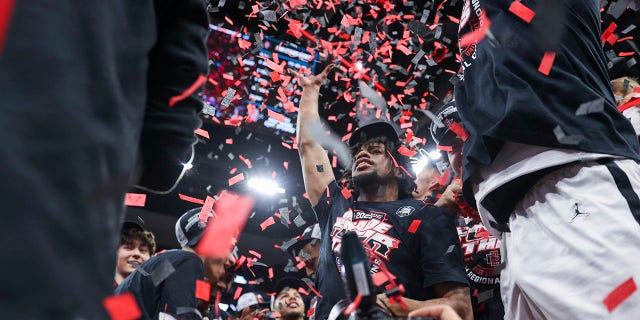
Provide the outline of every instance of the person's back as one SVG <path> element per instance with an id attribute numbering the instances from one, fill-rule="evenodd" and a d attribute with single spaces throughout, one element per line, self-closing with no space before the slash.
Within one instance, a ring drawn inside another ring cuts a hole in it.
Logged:
<path id="1" fill-rule="evenodd" d="M 112 292 L 113 270 L 125 195 L 140 150 L 143 155 L 142 182 L 151 189 L 164 191 L 170 188 L 180 174 L 180 161 L 189 162 L 193 140 L 193 132 L 199 125 L 195 95 L 169 108 L 169 99 L 187 89 L 199 75 L 206 73 L 206 51 L 204 44 L 207 28 L 206 8 L 201 0 L 163 2 L 183 9 L 157 7 L 153 0 L 92 2 L 60 1 L 16 1 L 9 20 L 0 54 L 0 113 L 0 125 L 5 133 L 0 137 L 1 180 L 3 223 L 1 242 L 5 244 L 20 243 L 4 247 L 0 260 L 7 262 L 0 271 L 7 276 L 0 281 L 0 291 L 5 293 L 0 302 L 0 313 L 6 318 L 107 318 L 100 301 Z M 186 50 L 170 52 L 168 43 L 184 42 Z M 201 52 L 191 57 L 177 56 L 186 52 Z M 166 30 L 176 28 L 175 35 L 166 36 Z M 167 77 L 177 69 L 181 69 L 178 75 Z M 157 33 L 158 24 L 166 28 Z M 171 13 L 157 17 L 163 10 Z M 175 22 L 183 18 L 182 26 Z M 196 63 L 187 62 L 192 57 Z"/>

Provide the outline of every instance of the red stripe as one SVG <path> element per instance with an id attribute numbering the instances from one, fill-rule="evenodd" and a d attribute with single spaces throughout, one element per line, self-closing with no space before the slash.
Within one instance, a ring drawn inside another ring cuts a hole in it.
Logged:
<path id="1" fill-rule="evenodd" d="M 7 33 L 8 33 L 9 25 L 13 12 L 15 5 L 15 0 L 0 0 L 0 54 L 2 53 Z"/>
<path id="2" fill-rule="evenodd" d="M 169 106 L 172 107 L 177 103 L 187 98 L 203 85 L 207 78 L 203 75 L 199 75 L 198 77 L 192 85 L 180 94 L 176 96 L 170 98 L 169 102 Z"/>

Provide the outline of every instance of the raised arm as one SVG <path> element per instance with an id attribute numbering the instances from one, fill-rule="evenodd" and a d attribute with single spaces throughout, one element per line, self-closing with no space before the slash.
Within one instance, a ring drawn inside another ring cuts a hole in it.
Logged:
<path id="1" fill-rule="evenodd" d="M 327 153 L 320 144 L 315 141 L 310 128 L 310 123 L 319 123 L 320 119 L 318 109 L 318 101 L 320 88 L 323 82 L 326 78 L 333 65 L 328 65 L 320 74 L 316 75 L 305 76 L 293 70 L 288 71 L 295 76 L 299 84 L 303 89 L 299 107 L 297 123 L 297 133 L 298 149 L 301 160 L 305 189 L 312 206 L 315 206 L 318 202 L 326 188 L 335 178 Z"/>

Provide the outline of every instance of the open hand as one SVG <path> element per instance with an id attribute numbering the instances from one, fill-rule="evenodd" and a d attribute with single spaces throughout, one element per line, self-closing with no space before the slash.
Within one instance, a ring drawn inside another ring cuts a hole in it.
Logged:
<path id="1" fill-rule="evenodd" d="M 300 86 L 304 88 L 314 86 L 319 87 L 324 81 L 327 77 L 329 73 L 334 66 L 333 64 L 329 64 L 320 74 L 316 75 L 303 75 L 292 69 L 288 69 L 289 73 L 291 73 L 296 79 Z"/>

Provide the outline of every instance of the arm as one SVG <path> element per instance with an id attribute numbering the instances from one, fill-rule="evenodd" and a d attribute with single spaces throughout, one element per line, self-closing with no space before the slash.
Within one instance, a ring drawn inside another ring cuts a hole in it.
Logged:
<path id="1" fill-rule="evenodd" d="M 304 183 L 306 191 L 312 206 L 316 205 L 330 182 L 336 180 L 326 152 L 319 143 L 315 141 L 312 135 L 307 124 L 321 121 L 320 120 L 318 109 L 318 102 L 320 86 L 327 76 L 333 65 L 329 65 L 319 75 L 313 76 L 304 76 L 292 70 L 289 70 L 296 78 L 303 89 L 301 97 L 297 122 L 297 133 L 298 149 L 301 161 Z"/>
<path id="2" fill-rule="evenodd" d="M 160 1 L 156 0 L 155 6 L 158 29 L 156 43 L 149 53 L 149 67 L 147 77 L 147 96 L 143 127 L 140 139 L 140 162 L 141 176 L 138 184 L 146 190 L 159 193 L 168 193 L 173 189 L 184 173 L 184 165 L 192 160 L 194 145 L 197 141 L 193 131 L 202 125 L 198 115 L 202 107 L 202 100 L 198 95 L 202 90 L 202 85 L 208 70 L 208 55 L 206 45 L 208 33 L 208 17 L 205 2 L 200 0 L 186 0 Z"/>
<path id="3" fill-rule="evenodd" d="M 427 306 L 446 305 L 450 307 L 465 320 L 472 320 L 473 318 L 469 288 L 464 284 L 452 282 L 434 284 L 436 294 L 439 298 L 422 301 L 402 297 L 402 301 L 408 306 L 406 310 L 398 303 L 391 303 L 384 293 L 378 295 L 379 305 L 384 308 L 387 312 L 392 313 L 398 317 L 407 317 L 410 312 Z"/>
<path id="4" fill-rule="evenodd" d="M 408 317 L 434 317 L 440 320 L 462 320 L 456 313 L 452 308 L 446 305 L 439 305 L 437 306 L 431 306 L 425 307 L 410 313 Z"/>

